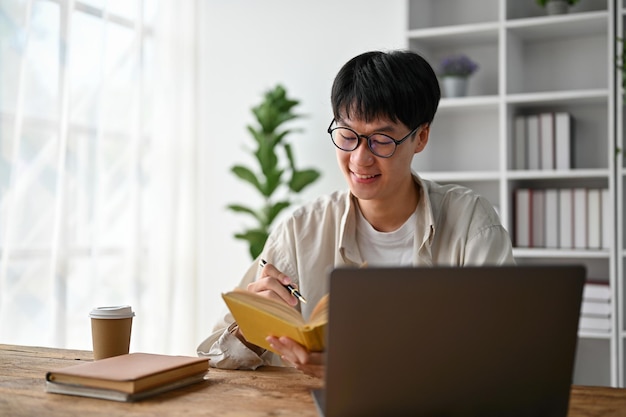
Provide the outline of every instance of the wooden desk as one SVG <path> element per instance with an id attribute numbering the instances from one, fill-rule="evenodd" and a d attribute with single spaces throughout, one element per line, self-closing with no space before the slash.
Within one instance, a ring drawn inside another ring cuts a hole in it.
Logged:
<path id="1" fill-rule="evenodd" d="M 0 345 L 0 416 L 20 417 L 25 416 L 123 416 L 132 417 L 161 415 L 210 416 L 318 416 L 309 390 L 321 387 L 320 381 L 288 368 L 265 368 L 254 371 L 228 371 L 210 368 L 208 381 L 166 393 L 135 403 L 123 403 L 94 399 L 45 393 L 45 371 L 74 364 L 79 361 L 92 360 L 92 352 L 84 351 L 5 345 Z M 568 417 L 605 417 L 626 416 L 626 389 L 573 386 Z"/>
<path id="2" fill-rule="evenodd" d="M 136 403 L 122 403 L 97 399 L 45 393 L 45 373 L 50 370 L 93 359 L 92 352 L 71 350 L 4 345 L 0 345 L 0 416 L 22 417 L 43 416 L 61 417 L 76 416 L 122 416 L 129 417 L 152 416 L 218 416 L 222 417 L 239 416 L 318 416 L 309 390 L 321 387 L 321 381 L 304 375 L 292 369 L 271 367 L 253 371 L 231 371 L 210 369 L 207 381 L 155 396 Z"/>

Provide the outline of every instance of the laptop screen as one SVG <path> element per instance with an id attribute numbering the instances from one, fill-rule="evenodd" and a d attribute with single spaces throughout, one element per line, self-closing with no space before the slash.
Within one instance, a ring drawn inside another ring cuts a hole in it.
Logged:
<path id="1" fill-rule="evenodd" d="M 566 416 L 575 358 L 579 313 L 586 272 L 583 266 L 562 266 L 539 266 L 356 268 L 342 268 L 331 271 L 326 380 L 323 405 L 318 406 L 326 417 L 362 415 L 531 416 Z"/>

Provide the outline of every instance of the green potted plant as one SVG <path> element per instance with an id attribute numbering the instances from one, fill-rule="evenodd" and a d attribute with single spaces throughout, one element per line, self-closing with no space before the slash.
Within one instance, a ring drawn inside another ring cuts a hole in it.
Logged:
<path id="1" fill-rule="evenodd" d="M 445 56 L 440 63 L 438 73 L 442 80 L 444 93 L 446 97 L 458 97 L 465 96 L 467 91 L 467 81 L 470 76 L 476 72 L 478 68 L 478 64 L 464 54 Z"/>
<path id="2" fill-rule="evenodd" d="M 539 6 L 544 7 L 549 15 L 564 14 L 568 13 L 569 7 L 574 5 L 580 1 L 578 0 L 536 0 L 536 2 Z"/>
<path id="3" fill-rule="evenodd" d="M 300 117 L 292 111 L 299 101 L 289 98 L 284 87 L 279 85 L 266 92 L 261 103 L 251 109 L 257 121 L 258 126 L 246 125 L 257 147 L 251 151 L 258 165 L 256 169 L 237 164 L 230 169 L 233 174 L 253 187 L 260 195 L 264 203 L 257 209 L 241 204 L 229 204 L 228 209 L 251 216 L 256 224 L 233 236 L 248 242 L 250 255 L 254 259 L 260 254 L 268 237 L 271 225 L 279 214 L 293 203 L 291 196 L 300 192 L 319 178 L 320 174 L 316 169 L 298 169 L 295 164 L 292 148 L 285 136 L 297 130 L 283 127 L 284 123 Z"/>

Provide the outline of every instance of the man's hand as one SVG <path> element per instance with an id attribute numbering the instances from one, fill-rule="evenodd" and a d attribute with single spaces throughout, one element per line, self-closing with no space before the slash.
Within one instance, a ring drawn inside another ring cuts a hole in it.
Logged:
<path id="1" fill-rule="evenodd" d="M 297 298 L 284 286 L 291 283 L 291 279 L 271 264 L 266 263 L 262 270 L 260 278 L 248 285 L 247 290 L 273 299 L 282 301 L 291 306 L 296 306 L 298 302 Z"/>
<path id="2" fill-rule="evenodd" d="M 275 351 L 279 352 L 282 359 L 292 364 L 299 370 L 308 375 L 324 379 L 325 373 L 325 358 L 323 352 L 310 352 L 303 346 L 288 337 L 276 337 L 270 336 L 265 339 Z"/>

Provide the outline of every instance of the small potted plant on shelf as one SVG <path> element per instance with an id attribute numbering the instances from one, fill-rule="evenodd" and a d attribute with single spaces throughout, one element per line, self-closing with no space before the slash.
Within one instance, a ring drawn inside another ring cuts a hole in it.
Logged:
<path id="1" fill-rule="evenodd" d="M 467 56 L 463 54 L 446 56 L 440 63 L 439 74 L 442 80 L 444 93 L 446 97 L 461 97 L 466 95 L 468 78 L 478 69 L 477 63 L 472 60 Z"/>
<path id="2" fill-rule="evenodd" d="M 574 5 L 580 1 L 578 0 L 536 0 L 538 5 L 545 8 L 548 15 L 552 15 L 565 14 L 569 12 L 569 7 Z"/>

